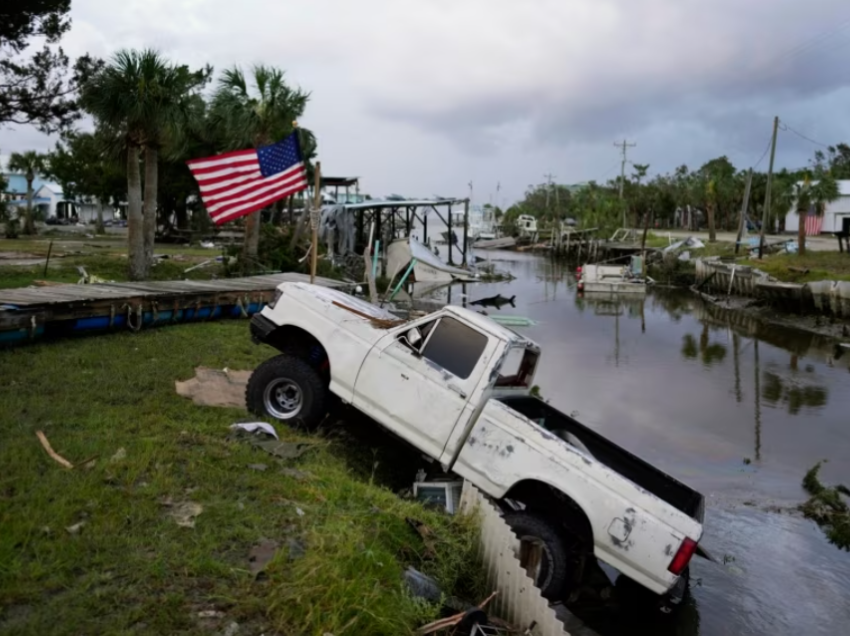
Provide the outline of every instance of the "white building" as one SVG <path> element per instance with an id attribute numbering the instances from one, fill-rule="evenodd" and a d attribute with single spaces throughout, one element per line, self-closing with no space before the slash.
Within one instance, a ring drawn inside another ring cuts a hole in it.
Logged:
<path id="1" fill-rule="evenodd" d="M 828 204 L 825 209 L 822 226 L 821 227 L 821 233 L 825 233 L 838 232 L 842 231 L 843 225 L 845 218 L 850 224 L 850 180 L 839 180 L 838 183 L 840 195 L 838 199 Z M 785 232 L 798 233 L 798 215 L 795 209 L 792 208 L 787 214 L 785 220 Z"/>

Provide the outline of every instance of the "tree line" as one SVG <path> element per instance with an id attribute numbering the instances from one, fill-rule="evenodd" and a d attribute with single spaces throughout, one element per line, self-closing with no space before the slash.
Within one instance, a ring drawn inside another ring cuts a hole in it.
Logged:
<path id="1" fill-rule="evenodd" d="M 619 196 L 620 177 L 601 183 L 593 181 L 576 186 L 548 183 L 530 186 L 522 199 L 505 212 L 502 223 L 510 224 L 521 214 L 531 214 L 545 225 L 572 218 L 579 228 L 599 228 L 600 235 L 607 236 L 623 225 L 636 228 L 666 228 L 681 227 L 682 214 L 686 212 L 689 228 L 706 227 L 713 242 L 717 231 L 737 231 L 745 195 L 749 170 L 737 168 L 725 155 L 711 160 L 693 171 L 683 164 L 673 171 L 648 178 L 649 164 L 632 164 L 633 171 L 623 179 L 623 198 Z M 746 214 L 754 226 L 759 226 L 763 217 L 767 219 L 766 230 L 776 227 L 782 232 L 786 215 L 792 209 L 805 216 L 812 207 L 816 214 L 823 215 L 826 205 L 839 197 L 837 180 L 850 179 L 850 144 L 839 143 L 824 150 L 817 150 L 806 166 L 795 169 L 784 168 L 773 174 L 769 208 L 765 216 L 765 195 L 768 179 L 767 172 L 753 171 Z M 799 236 L 803 238 L 804 222 L 799 222 Z"/>
<path id="2" fill-rule="evenodd" d="M 190 215 L 203 209 L 198 187 L 186 164 L 187 160 L 274 143 L 292 132 L 306 108 L 311 94 L 289 84 L 282 70 L 264 65 L 253 66 L 248 73 L 237 67 L 224 70 L 213 85 L 213 67 L 193 68 L 168 59 L 155 50 L 121 50 L 107 61 L 84 57 L 75 64 L 72 77 L 66 77 L 69 66 L 60 49 L 47 60 L 42 52 L 34 55 L 29 67 L 20 62 L 14 69 L 0 64 L 0 87 L 14 84 L 19 90 L 0 99 L 0 124 L 32 123 L 46 132 L 61 134 L 54 150 L 46 154 L 31 152 L 13 154 L 8 168 L 24 174 L 28 184 L 28 203 L 23 225 L 24 233 L 35 233 L 32 208 L 32 182 L 39 175 L 57 180 L 67 199 L 98 202 L 97 231 L 103 232 L 103 207 L 114 208 L 126 203 L 130 279 L 146 279 L 153 262 L 153 247 L 157 230 L 173 225 L 187 230 L 191 217 L 199 222 L 207 221 L 205 214 Z M 26 47 L 27 40 L 41 36 L 54 44 L 69 27 L 70 0 L 41 0 L 35 8 L 16 12 L 10 24 L 0 26 L 0 47 L 6 53 L 19 55 Z M 245 222 L 245 257 L 255 259 L 259 243 L 261 211 L 249 215 Z M 308 175 L 311 179 L 318 144 L 312 131 L 297 127 Z M 89 115 L 94 125 L 91 131 L 75 127 L 82 115 Z"/>

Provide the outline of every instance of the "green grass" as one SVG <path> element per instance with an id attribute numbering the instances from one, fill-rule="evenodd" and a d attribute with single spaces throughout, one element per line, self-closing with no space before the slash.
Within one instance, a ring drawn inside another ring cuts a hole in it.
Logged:
<path id="1" fill-rule="evenodd" d="M 801 256 L 797 254 L 780 254 L 768 256 L 762 260 L 753 259 L 745 262 L 784 282 L 802 283 L 823 280 L 837 280 L 850 281 L 850 254 L 830 251 L 808 251 L 805 255 Z M 807 270 L 807 272 L 793 271 L 789 267 Z"/>
<path id="2" fill-rule="evenodd" d="M 238 410 L 201 407 L 175 394 L 174 380 L 193 377 L 195 365 L 247 370 L 274 352 L 251 344 L 245 321 L 232 321 L 60 341 L 0 352 L 0 401 L 3 405 L 0 433 L 0 632 L 11 634 L 208 634 L 234 621 L 242 626 L 240 633 L 360 635 L 403 634 L 436 615 L 436 609 L 409 598 L 401 582 L 404 567 L 411 565 L 438 578 L 445 592 L 476 596 L 479 570 L 472 556 L 476 533 L 470 523 L 399 498 L 380 483 L 411 483 L 412 462 L 398 447 L 368 444 L 348 433 L 318 438 L 317 450 L 284 463 L 242 441 L 228 439 L 229 424 L 250 417 Z M 252 545 L 265 537 L 281 545 L 263 580 L 255 581 L 249 571 L 248 554 Z M 179 527 L 168 515 L 167 502 L 192 501 L 204 506 L 194 528 Z M 65 469 L 48 457 L 34 434 L 42 429 L 56 451 L 75 464 L 95 456 L 94 466 Z M 407 516 L 421 520 L 437 533 L 432 558 L 420 537 L 404 522 Z M 301 541 L 307 550 L 300 558 L 289 559 L 288 540 Z M 224 618 L 199 620 L 201 610 L 224 611 Z M 300 439 L 299 435 L 278 426 L 282 438 Z M 65 529 L 83 520 L 85 524 L 77 535 Z M 247 466 L 261 462 L 269 467 L 262 473 Z M 127 456 L 111 461 L 122 447 Z"/>
<path id="3" fill-rule="evenodd" d="M 51 259 L 46 276 L 43 265 L 23 267 L 11 266 L 0 266 L 0 289 L 20 287 L 31 285 L 37 280 L 45 280 L 61 283 L 76 283 L 81 278 L 76 266 L 83 266 L 89 274 L 108 280 L 119 282 L 128 281 L 128 266 L 126 257 L 120 255 L 101 254 L 92 256 L 70 256 L 62 258 Z M 211 263 L 207 266 L 185 273 L 186 269 L 198 263 L 200 259 L 182 260 L 163 259 L 152 268 L 149 280 L 208 280 L 214 275 L 223 276 L 222 266 L 218 263 Z M 208 257 L 214 259 L 217 254 L 212 254 Z"/>

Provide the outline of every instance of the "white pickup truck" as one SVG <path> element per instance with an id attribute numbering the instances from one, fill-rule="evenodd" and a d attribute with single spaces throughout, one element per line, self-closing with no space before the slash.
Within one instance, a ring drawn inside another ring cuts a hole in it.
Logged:
<path id="1" fill-rule="evenodd" d="M 594 556 L 652 592 L 663 606 L 682 598 L 689 564 L 703 533 L 704 500 L 703 496 L 530 394 L 540 347 L 521 335 L 471 310 L 451 306 L 407 322 L 384 310 L 341 292 L 303 283 L 285 283 L 279 286 L 274 302 L 252 318 L 251 330 L 254 341 L 266 343 L 283 352 L 260 365 L 249 380 L 246 398 L 250 411 L 309 427 L 317 425 L 326 414 L 332 393 L 438 462 L 444 469 L 472 482 L 502 508 L 506 520 L 520 539 L 542 545 L 542 557 L 534 574 L 536 584 L 549 600 L 562 599 L 581 582 L 588 557 Z"/>

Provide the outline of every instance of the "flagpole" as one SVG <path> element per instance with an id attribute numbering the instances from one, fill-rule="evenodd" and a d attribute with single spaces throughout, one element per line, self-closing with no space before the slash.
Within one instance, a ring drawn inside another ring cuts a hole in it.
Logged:
<path id="1" fill-rule="evenodd" d="M 311 216 L 315 213 L 315 217 L 311 219 L 312 231 L 311 258 L 311 268 L 310 283 L 314 284 L 317 268 L 318 236 L 318 227 L 320 219 L 319 215 L 321 208 L 321 163 L 316 161 L 315 170 L 314 205 L 314 210 L 310 212 Z"/>

